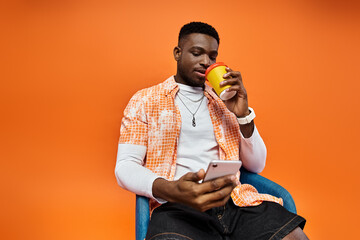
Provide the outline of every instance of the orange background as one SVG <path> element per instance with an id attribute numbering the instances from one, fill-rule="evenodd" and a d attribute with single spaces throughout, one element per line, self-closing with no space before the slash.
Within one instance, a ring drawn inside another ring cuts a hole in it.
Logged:
<path id="1" fill-rule="evenodd" d="M 161 82 L 177 70 L 172 54 L 180 27 L 189 21 L 198 20 L 210 23 L 218 30 L 221 39 L 219 60 L 242 72 L 250 103 L 257 113 L 256 123 L 268 147 L 267 167 L 262 174 L 286 187 L 294 197 L 299 213 L 307 219 L 305 231 L 311 239 L 355 239 L 359 213 L 359 126 L 360 118 L 359 97 L 360 15 L 359 4 L 348 1 L 203 1 L 84 1 L 78 0 L 56 1 L 29 0 L 2 2 L 0 13 L 1 35 L 0 89 L 1 129 L 1 201 L 0 239 L 134 239 L 134 195 L 117 186 L 114 170 L 121 117 L 128 100 L 136 90 Z"/>

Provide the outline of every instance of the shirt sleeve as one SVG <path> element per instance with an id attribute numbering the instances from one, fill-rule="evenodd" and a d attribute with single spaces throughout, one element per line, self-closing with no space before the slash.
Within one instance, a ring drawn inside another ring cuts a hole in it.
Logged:
<path id="1" fill-rule="evenodd" d="M 128 104 L 124 111 L 124 116 L 121 123 L 119 143 L 123 143 L 140 145 L 147 146 L 148 140 L 148 126 L 146 114 L 146 107 L 141 92 L 137 92 L 131 99 Z"/>
<path id="2" fill-rule="evenodd" d="M 166 201 L 159 199 L 154 198 L 152 194 L 152 189 L 153 183 L 159 176 L 143 166 L 146 153 L 146 147 L 141 145 L 125 144 L 119 144 L 118 147 L 117 162 L 116 160 L 115 174 L 118 184 L 123 188 L 132 192 L 138 195 L 146 196 L 146 197 L 154 199 L 163 205 Z"/>
<path id="3" fill-rule="evenodd" d="M 243 165 L 247 170 L 252 172 L 259 173 L 264 169 L 266 161 L 267 151 L 265 144 L 258 131 L 255 125 L 254 127 L 254 131 L 251 137 L 247 138 L 246 138 L 241 134 L 242 140 L 241 138 L 240 149 L 240 157 L 243 163 Z"/>

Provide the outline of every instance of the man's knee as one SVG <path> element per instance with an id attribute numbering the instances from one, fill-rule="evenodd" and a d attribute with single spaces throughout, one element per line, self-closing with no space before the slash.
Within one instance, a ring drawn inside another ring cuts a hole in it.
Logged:
<path id="1" fill-rule="evenodd" d="M 287 240 L 309 240 L 308 238 L 300 227 L 298 227 L 296 228 L 286 236 L 282 239 Z"/>
<path id="2" fill-rule="evenodd" d="M 146 240 L 192 240 L 192 238 L 186 236 L 181 234 L 170 232 L 166 232 L 164 233 L 160 233 L 153 236 L 149 238 L 146 238 Z"/>

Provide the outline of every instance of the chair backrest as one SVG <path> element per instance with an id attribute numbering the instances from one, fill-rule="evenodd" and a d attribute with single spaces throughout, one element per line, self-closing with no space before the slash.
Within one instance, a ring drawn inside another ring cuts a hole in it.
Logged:
<path id="1" fill-rule="evenodd" d="M 241 168 L 240 182 L 249 184 L 253 186 L 257 189 L 259 193 L 266 193 L 283 199 L 284 206 L 287 210 L 291 212 L 296 213 L 296 207 L 293 199 L 289 192 L 284 188 L 278 184 L 260 175 L 253 173 Z M 145 239 L 150 218 L 149 205 L 148 198 L 141 196 L 136 195 L 136 240 L 141 240 Z"/>

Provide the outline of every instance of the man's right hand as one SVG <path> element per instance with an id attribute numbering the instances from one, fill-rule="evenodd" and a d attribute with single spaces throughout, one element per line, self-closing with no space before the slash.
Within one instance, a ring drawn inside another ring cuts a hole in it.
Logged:
<path id="1" fill-rule="evenodd" d="M 205 177 L 205 171 L 202 169 L 197 172 L 191 172 L 186 174 L 176 181 L 168 181 L 162 178 L 158 178 L 154 181 L 152 190 L 154 198 L 160 198 L 170 202 L 175 202 L 184 204 L 192 207 L 202 212 L 212 208 L 225 205 L 230 197 L 232 191 L 239 183 L 239 181 L 235 175 L 229 175 L 201 183 L 198 182 Z"/>

